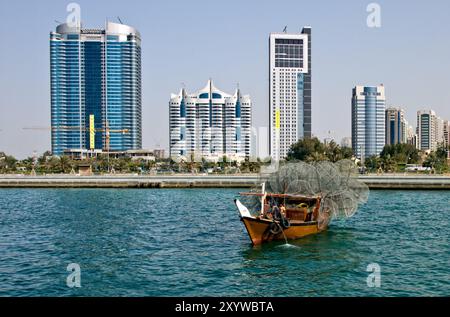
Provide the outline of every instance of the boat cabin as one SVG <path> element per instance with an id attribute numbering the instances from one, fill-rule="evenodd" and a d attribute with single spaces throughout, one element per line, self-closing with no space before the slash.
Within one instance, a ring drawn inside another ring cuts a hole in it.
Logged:
<path id="1" fill-rule="evenodd" d="M 278 208 L 285 218 L 286 218 L 291 222 L 310 222 L 317 221 L 317 217 L 319 212 L 321 199 L 320 197 L 297 195 L 288 194 L 254 193 L 240 193 L 244 196 L 257 196 L 261 197 L 261 209 L 259 218 L 264 219 L 272 219 L 274 213 L 274 209 Z"/>

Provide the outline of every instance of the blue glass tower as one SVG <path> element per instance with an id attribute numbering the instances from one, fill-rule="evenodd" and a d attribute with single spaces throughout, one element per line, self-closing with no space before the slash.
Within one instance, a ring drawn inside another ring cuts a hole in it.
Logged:
<path id="1" fill-rule="evenodd" d="M 380 154 L 385 145 L 385 91 L 384 86 L 357 86 L 353 89 L 352 100 L 352 145 L 354 153 L 358 158 L 363 158 Z"/>
<path id="2" fill-rule="evenodd" d="M 105 29 L 85 29 L 62 24 L 57 27 L 56 32 L 51 32 L 50 37 L 52 149 L 53 154 L 62 155 L 65 150 L 80 149 L 90 149 L 116 151 L 122 151 L 138 149 L 142 148 L 141 85 L 141 40 L 139 32 L 133 28 L 122 24 L 108 22 Z M 90 122 L 90 116 L 94 116 L 95 135 L 94 148 L 91 147 Z"/>

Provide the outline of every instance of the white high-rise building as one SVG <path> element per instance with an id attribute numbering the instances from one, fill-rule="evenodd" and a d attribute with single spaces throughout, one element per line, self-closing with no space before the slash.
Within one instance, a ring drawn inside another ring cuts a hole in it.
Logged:
<path id="1" fill-rule="evenodd" d="M 444 125 L 443 129 L 444 137 L 444 146 L 447 150 L 447 158 L 450 159 L 450 121 L 448 120 L 444 120 Z"/>
<path id="2" fill-rule="evenodd" d="M 352 146 L 352 141 L 351 137 L 344 137 L 343 139 L 342 137 L 341 143 L 341 147 L 351 148 Z"/>
<path id="3" fill-rule="evenodd" d="M 419 146 L 418 143 L 418 139 L 416 131 L 411 125 L 408 125 L 407 134 L 407 144 L 409 144 L 414 145 L 418 150 Z"/>
<path id="4" fill-rule="evenodd" d="M 450 145 L 450 121 L 448 120 L 444 120 L 444 145 L 448 148 Z"/>
<path id="5" fill-rule="evenodd" d="M 241 161 L 250 156 L 251 146 L 251 101 L 250 96 L 241 94 L 238 88 L 232 96 L 216 88 L 210 79 L 205 88 L 193 94 L 188 94 L 184 88 L 177 94 L 172 94 L 169 104 L 170 112 L 170 156 L 174 158 L 193 159 L 197 161 L 203 158 L 214 161 L 220 160 L 225 156 L 231 160 Z"/>
<path id="6" fill-rule="evenodd" d="M 432 110 L 422 110 L 417 112 L 417 127 L 418 143 L 418 147 L 420 150 L 427 151 L 429 150 L 433 151 L 437 149 L 437 120 L 436 113 Z"/>
<path id="7" fill-rule="evenodd" d="M 311 137 L 311 27 L 304 27 L 301 33 L 294 34 L 284 33 L 271 33 L 269 40 L 270 61 L 269 66 L 270 75 L 269 94 L 269 109 L 270 113 L 269 118 L 269 149 L 272 159 L 277 160 L 281 160 L 286 157 L 292 144 L 296 143 L 299 139 Z"/>
<path id="8" fill-rule="evenodd" d="M 439 117 L 437 117 L 436 120 L 436 137 L 437 147 L 438 147 L 445 144 L 445 129 L 444 124 L 445 124 L 443 119 Z"/>

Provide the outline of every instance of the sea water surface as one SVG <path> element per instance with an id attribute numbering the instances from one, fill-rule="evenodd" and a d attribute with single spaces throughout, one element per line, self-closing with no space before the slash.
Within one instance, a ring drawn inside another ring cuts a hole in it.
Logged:
<path id="1" fill-rule="evenodd" d="M 369 200 L 353 218 L 343 221 L 334 221 L 327 232 L 293 242 L 288 248 L 283 241 L 253 248 L 233 203 L 239 189 L 153 189 L 143 190 L 121 189 L 0 189 L 0 296 L 450 296 L 450 250 L 449 245 L 450 191 L 371 191 Z M 81 269 L 81 288 L 69 288 L 66 284 L 69 263 L 78 263 Z M 380 268 L 380 287 L 369 287 L 367 267 L 374 264 Z"/>

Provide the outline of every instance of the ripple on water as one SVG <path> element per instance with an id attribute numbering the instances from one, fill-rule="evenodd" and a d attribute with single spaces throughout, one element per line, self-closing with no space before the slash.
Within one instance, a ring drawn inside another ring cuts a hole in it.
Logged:
<path id="1" fill-rule="evenodd" d="M 373 191 L 367 204 L 352 218 L 345 221 L 335 221 L 327 232 L 295 241 L 273 243 L 252 248 L 233 204 L 233 199 L 240 190 L 228 189 L 182 190 L 47 189 L 0 189 L 0 295 L 13 296 L 413 296 L 417 295 L 436 296 L 450 294 L 449 210 L 450 191 Z M 82 271 L 82 289 L 70 289 L 65 286 L 67 265 L 72 262 L 79 263 Z M 367 287 L 367 264 L 377 263 L 381 266 L 382 288 L 376 289 Z"/>

